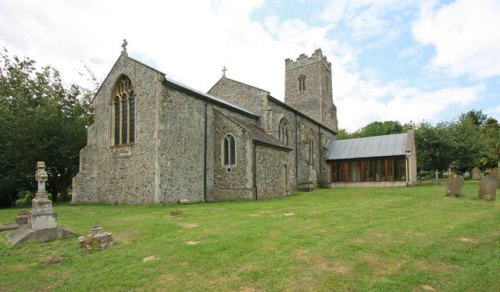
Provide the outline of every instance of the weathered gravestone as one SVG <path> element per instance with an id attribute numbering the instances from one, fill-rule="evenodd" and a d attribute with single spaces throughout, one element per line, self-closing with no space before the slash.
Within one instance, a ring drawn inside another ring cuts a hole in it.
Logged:
<path id="1" fill-rule="evenodd" d="M 82 236 L 78 237 L 78 244 L 81 249 L 96 249 L 100 250 L 101 249 L 105 249 L 114 246 L 114 241 L 112 237 L 112 233 L 103 231 L 102 227 L 96 224 L 92 228 L 91 232 L 88 237 Z"/>
<path id="2" fill-rule="evenodd" d="M 10 243 L 14 245 L 28 240 L 34 240 L 42 242 L 68 237 L 76 235 L 74 232 L 57 225 L 57 215 L 52 208 L 52 202 L 47 198 L 46 183 L 48 176 L 47 172 L 45 170 L 45 164 L 42 160 L 37 163 L 37 170 L 35 175 L 38 185 L 36 196 L 32 201 L 32 208 L 29 212 L 23 211 L 17 216 L 16 220 L 20 227 L 7 235 L 7 238 Z"/>
<path id="3" fill-rule="evenodd" d="M 479 168 L 478 167 L 474 167 L 472 170 L 472 180 L 480 180 L 481 178 L 481 172 Z"/>
<path id="4" fill-rule="evenodd" d="M 493 168 L 492 170 L 491 168 L 490 174 L 489 174 L 492 178 L 496 180 L 497 189 L 498 188 L 500 188 L 500 172 L 498 168 Z"/>
<path id="5" fill-rule="evenodd" d="M 460 196 L 464 181 L 462 176 L 457 174 L 456 172 L 452 171 L 448 177 L 446 185 L 446 196 L 458 197 Z"/>
<path id="6" fill-rule="evenodd" d="M 496 198 L 496 189 L 497 185 L 495 179 L 489 175 L 488 175 L 481 180 L 479 185 L 478 196 L 479 199 L 490 200 L 495 200 Z"/>

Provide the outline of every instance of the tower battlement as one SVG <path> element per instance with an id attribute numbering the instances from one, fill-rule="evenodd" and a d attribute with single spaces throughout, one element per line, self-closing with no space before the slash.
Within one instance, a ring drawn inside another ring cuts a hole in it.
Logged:
<path id="1" fill-rule="evenodd" d="M 295 61 L 291 59 L 285 59 L 285 103 L 298 110 L 333 130 L 337 130 L 337 110 L 333 102 L 332 95 L 332 75 L 331 64 L 323 54 L 321 49 L 317 49 L 310 57 L 305 54 L 301 54 Z"/>
<path id="2" fill-rule="evenodd" d="M 319 62 L 323 63 L 330 71 L 331 69 L 331 64 L 328 60 L 326 56 L 324 56 L 321 49 L 316 49 L 314 53 L 310 57 L 307 55 L 303 53 L 299 55 L 299 56 L 295 61 L 289 58 L 285 59 L 285 62 L 286 70 L 293 69 L 300 67 L 305 66 Z"/>

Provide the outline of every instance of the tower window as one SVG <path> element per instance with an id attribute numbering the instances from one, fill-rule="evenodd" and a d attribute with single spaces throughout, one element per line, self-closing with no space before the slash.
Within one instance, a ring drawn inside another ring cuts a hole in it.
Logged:
<path id="1" fill-rule="evenodd" d="M 224 137 L 223 146 L 223 150 L 224 166 L 229 168 L 235 165 L 235 140 L 233 136 L 229 134 Z"/>
<path id="2" fill-rule="evenodd" d="M 306 76 L 302 74 L 302 76 L 301 74 L 298 80 L 299 82 L 299 92 L 302 92 L 306 90 Z"/>
<path id="3" fill-rule="evenodd" d="M 122 76 L 117 83 L 113 92 L 112 107 L 111 106 L 112 114 L 112 127 L 111 134 L 113 145 L 121 145 L 134 143 L 135 139 L 135 97 L 131 81 L 128 77 Z"/>

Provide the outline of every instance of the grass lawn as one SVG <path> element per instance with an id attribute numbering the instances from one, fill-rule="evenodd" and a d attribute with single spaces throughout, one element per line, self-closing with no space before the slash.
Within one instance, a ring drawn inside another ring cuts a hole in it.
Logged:
<path id="1" fill-rule="evenodd" d="M 476 199 L 478 184 L 474 182 L 465 182 L 463 198 L 444 197 L 444 183 L 437 187 L 431 184 L 408 188 L 386 188 L 320 189 L 310 193 L 295 193 L 292 197 L 271 201 L 210 203 L 177 206 L 171 205 L 114 206 L 102 205 L 77 205 L 57 204 L 53 207 L 58 214 L 59 223 L 83 235 L 87 235 L 95 221 L 112 234 L 117 244 L 112 248 L 102 251 L 85 251 L 77 249 L 77 239 L 73 238 L 40 244 L 31 242 L 12 247 L 5 238 L 6 232 L 0 233 L 0 291 L 37 290 L 115 290 L 216 291 L 422 291 L 434 289 L 438 291 L 500 291 L 500 212 L 497 204 Z M 19 209 L 0 210 L 0 222 L 12 222 Z M 176 217 L 169 216 L 172 209 L 181 209 L 184 213 Z M 50 264 L 49 260 L 55 256 L 63 258 L 62 263 Z M 145 258 L 151 256 L 153 260 L 144 262 Z"/>

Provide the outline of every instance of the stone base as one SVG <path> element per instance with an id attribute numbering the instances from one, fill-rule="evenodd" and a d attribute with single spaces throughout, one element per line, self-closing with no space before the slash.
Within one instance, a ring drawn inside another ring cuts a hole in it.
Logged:
<path id="1" fill-rule="evenodd" d="M 70 237 L 78 235 L 72 231 L 61 226 L 53 227 L 55 228 L 39 229 L 35 230 L 30 228 L 26 226 L 23 226 L 9 233 L 7 236 L 8 241 L 13 245 L 15 245 L 27 241 L 32 240 L 40 242 L 44 242 Z"/>

